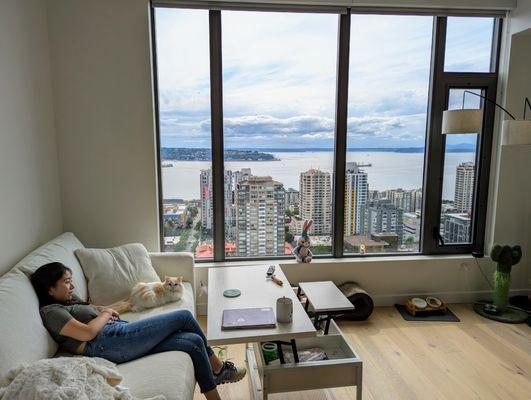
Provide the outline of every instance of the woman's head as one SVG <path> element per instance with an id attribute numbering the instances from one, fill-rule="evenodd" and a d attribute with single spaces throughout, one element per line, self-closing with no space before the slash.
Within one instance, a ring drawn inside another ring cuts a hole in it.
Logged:
<path id="1" fill-rule="evenodd" d="M 58 262 L 53 262 L 39 267 L 31 276 L 30 280 L 37 294 L 41 308 L 42 307 L 49 304 L 58 303 L 64 303 L 70 301 L 72 298 L 74 286 L 72 282 L 72 273 L 71 269 Z"/>

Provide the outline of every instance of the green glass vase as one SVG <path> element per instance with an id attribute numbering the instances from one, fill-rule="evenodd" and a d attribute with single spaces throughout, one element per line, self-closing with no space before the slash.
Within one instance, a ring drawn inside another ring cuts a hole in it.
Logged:
<path id="1" fill-rule="evenodd" d="M 494 276 L 494 285 L 495 283 L 493 298 L 493 303 L 497 308 L 499 312 L 503 312 L 506 308 L 508 304 L 509 296 L 509 291 L 511 284 L 511 274 L 506 272 L 495 271 Z"/>

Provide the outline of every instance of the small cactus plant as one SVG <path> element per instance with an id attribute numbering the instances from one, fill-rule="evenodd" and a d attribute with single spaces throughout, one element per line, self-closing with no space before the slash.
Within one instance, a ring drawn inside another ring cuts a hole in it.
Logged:
<path id="1" fill-rule="evenodd" d="M 511 272 L 512 266 L 517 264 L 520 260 L 522 256 L 521 247 L 517 245 L 512 247 L 506 245 L 502 246 L 497 244 L 492 249 L 490 255 L 493 261 L 497 262 L 497 267 L 494 276 L 494 297 L 493 301 L 499 313 L 500 312 L 504 311 L 508 303 L 508 295 L 511 282 Z"/>

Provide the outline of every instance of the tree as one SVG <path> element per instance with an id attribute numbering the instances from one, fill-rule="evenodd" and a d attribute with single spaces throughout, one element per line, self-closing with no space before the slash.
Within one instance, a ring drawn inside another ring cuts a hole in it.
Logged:
<path id="1" fill-rule="evenodd" d="M 405 243 L 410 244 L 414 243 L 415 241 L 415 240 L 414 236 L 408 236 L 405 241 Z"/>
<path id="2" fill-rule="evenodd" d="M 178 236 L 180 231 L 179 227 L 171 220 L 167 220 L 169 221 L 165 221 L 164 226 L 164 236 Z"/>
<path id="3" fill-rule="evenodd" d="M 332 249 L 331 246 L 323 245 L 316 245 L 318 246 L 313 246 L 312 245 L 311 250 L 314 255 L 321 254 L 330 254 Z"/>
<path id="4" fill-rule="evenodd" d="M 289 227 L 287 226 L 285 226 L 285 242 L 292 244 L 294 240 L 294 238 L 293 234 L 289 231 Z"/>
<path id="5" fill-rule="evenodd" d="M 197 216 L 198 212 L 198 211 L 197 207 L 191 207 L 193 208 L 189 208 L 189 213 L 192 219 L 193 219 Z"/>

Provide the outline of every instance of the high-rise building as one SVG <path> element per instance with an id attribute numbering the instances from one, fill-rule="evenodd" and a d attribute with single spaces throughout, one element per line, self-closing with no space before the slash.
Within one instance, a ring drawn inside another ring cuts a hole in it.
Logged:
<path id="1" fill-rule="evenodd" d="M 470 232 L 471 223 L 471 219 L 469 214 L 452 213 L 442 215 L 442 228 L 443 232 L 441 232 L 444 242 L 449 244 L 452 243 L 469 243 L 471 239 Z"/>
<path id="2" fill-rule="evenodd" d="M 360 228 L 361 220 L 361 206 L 367 204 L 369 197 L 369 192 L 368 177 L 367 173 L 360 169 L 356 162 L 350 162 L 346 164 L 345 183 L 345 219 L 344 234 L 348 236 L 359 234 L 361 230 Z"/>
<path id="3" fill-rule="evenodd" d="M 368 198 L 368 202 L 369 201 L 379 200 L 381 197 L 381 192 L 380 192 L 377 190 L 369 190 Z"/>
<path id="4" fill-rule="evenodd" d="M 300 189 L 299 198 L 300 202 L 299 211 L 301 219 L 313 219 L 313 224 L 309 232 L 314 235 L 331 235 L 331 222 L 332 218 L 331 207 L 331 196 L 330 173 L 315 169 L 311 169 L 301 173 L 299 184 Z"/>
<path id="5" fill-rule="evenodd" d="M 362 222 L 361 231 L 360 233 L 364 235 L 369 235 L 386 232 L 396 233 L 397 235 L 398 244 L 401 244 L 403 239 L 403 211 L 388 200 L 379 200 L 361 206 Z"/>
<path id="6" fill-rule="evenodd" d="M 236 204 L 236 251 L 239 256 L 270 256 L 283 255 L 285 251 L 284 212 L 285 197 L 283 184 L 275 181 L 270 177 L 247 176 L 247 178 L 236 184 Z"/>
<path id="7" fill-rule="evenodd" d="M 422 189 L 405 190 L 400 188 L 398 189 L 385 190 L 386 195 L 386 199 L 390 200 L 394 204 L 405 212 L 413 212 L 420 211 L 422 206 Z"/>
<path id="8" fill-rule="evenodd" d="M 290 188 L 285 191 L 285 209 L 289 209 L 291 205 L 292 206 L 299 206 L 299 191 L 296 190 L 292 188 Z"/>
<path id="9" fill-rule="evenodd" d="M 234 171 L 233 174 L 233 182 L 235 188 L 236 186 L 236 184 L 247 178 L 249 176 L 251 176 L 251 169 L 249 168 L 243 168 L 240 170 Z"/>
<path id="10" fill-rule="evenodd" d="M 229 242 L 234 242 L 236 239 L 236 216 L 233 197 L 233 174 L 231 170 L 225 170 L 224 177 L 224 202 L 225 228 L 226 240 Z"/>
<path id="11" fill-rule="evenodd" d="M 231 171 L 227 170 L 230 174 L 230 182 L 227 182 L 228 176 L 225 176 L 225 213 L 226 235 L 226 241 L 236 241 L 237 234 L 236 227 L 236 210 L 235 206 L 236 200 L 236 193 L 235 189 L 237 184 L 251 175 L 251 168 L 242 168 L 241 170 Z M 227 207 L 227 202 L 228 198 L 230 202 L 230 207 Z M 230 184 L 230 188 L 227 187 Z"/>
<path id="12" fill-rule="evenodd" d="M 200 177 L 201 218 L 202 229 L 211 233 L 213 228 L 213 195 L 212 172 L 210 168 L 206 170 L 201 170 Z M 233 184 L 232 171 L 228 170 L 225 170 L 224 177 L 224 194 L 225 230 L 226 236 L 230 239 L 235 237 L 235 226 L 232 195 L 233 189 Z"/>
<path id="13" fill-rule="evenodd" d="M 200 187 L 201 209 L 201 221 L 202 229 L 208 232 L 212 232 L 213 224 L 213 208 L 212 185 L 212 177 L 211 168 L 206 170 L 201 170 L 200 175 Z"/>
<path id="14" fill-rule="evenodd" d="M 467 213 L 472 210 L 474 188 L 475 166 L 473 162 L 460 163 L 456 168 L 456 175 L 454 201 L 454 208 L 459 212 Z"/>
<path id="15" fill-rule="evenodd" d="M 406 211 L 403 215 L 403 226 L 404 224 L 403 240 L 406 241 L 411 240 L 412 237 L 413 242 L 419 242 L 420 238 L 421 223 L 420 212 L 416 213 L 406 213 Z"/>

